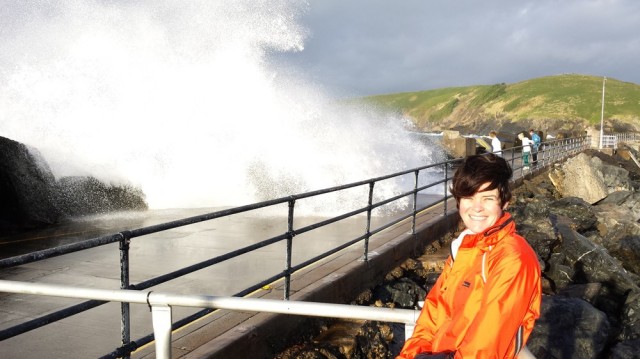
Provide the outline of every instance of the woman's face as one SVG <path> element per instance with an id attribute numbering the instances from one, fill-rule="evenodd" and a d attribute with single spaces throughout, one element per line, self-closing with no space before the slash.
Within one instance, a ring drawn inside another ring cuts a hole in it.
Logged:
<path id="1" fill-rule="evenodd" d="M 481 233 L 498 221 L 508 204 L 503 205 L 500 200 L 499 192 L 497 188 L 492 190 L 484 191 L 490 184 L 485 182 L 473 196 L 461 198 L 459 204 L 459 212 L 466 228 L 475 233 Z"/>

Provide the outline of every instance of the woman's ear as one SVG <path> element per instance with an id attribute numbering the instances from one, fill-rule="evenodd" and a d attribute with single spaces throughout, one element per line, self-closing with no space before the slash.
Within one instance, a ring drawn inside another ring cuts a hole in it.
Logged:
<path id="1" fill-rule="evenodd" d="M 503 212 L 504 211 L 508 208 L 509 204 L 508 202 L 504 204 L 502 208 Z"/>

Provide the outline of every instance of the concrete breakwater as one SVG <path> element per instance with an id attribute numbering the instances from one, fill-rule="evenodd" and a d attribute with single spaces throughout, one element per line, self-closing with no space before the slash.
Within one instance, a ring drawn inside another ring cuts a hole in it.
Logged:
<path id="1" fill-rule="evenodd" d="M 589 150 L 524 181 L 517 189 L 509 209 L 518 224 L 518 230 L 531 244 L 536 251 L 542 264 L 544 280 L 542 314 L 528 343 L 529 350 L 538 358 L 637 358 L 640 345 L 640 226 L 640 168 L 632 161 L 630 154 L 638 155 L 634 148 L 624 148 L 611 155 Z M 298 358 L 389 358 L 394 356 L 404 340 L 401 331 L 386 323 L 339 322 L 335 323 L 323 322 L 315 336 L 284 349 L 276 357 L 280 359 Z M 407 260 L 385 276 L 384 282 L 363 292 L 353 300 L 353 304 L 414 308 L 433 284 L 448 253 L 448 244 L 455 234 L 450 233 L 442 236 L 419 256 Z"/>

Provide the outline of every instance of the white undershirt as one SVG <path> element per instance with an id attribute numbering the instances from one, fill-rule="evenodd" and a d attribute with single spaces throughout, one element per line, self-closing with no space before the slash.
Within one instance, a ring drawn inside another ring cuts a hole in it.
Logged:
<path id="1" fill-rule="evenodd" d="M 451 255 L 454 260 L 455 260 L 456 255 L 464 237 L 468 234 L 473 234 L 472 230 L 466 229 L 456 238 L 456 239 L 452 241 L 451 246 Z"/>

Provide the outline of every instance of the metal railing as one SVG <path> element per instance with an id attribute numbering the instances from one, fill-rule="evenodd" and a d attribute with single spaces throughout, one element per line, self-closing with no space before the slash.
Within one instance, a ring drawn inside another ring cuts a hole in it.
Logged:
<path id="1" fill-rule="evenodd" d="M 618 140 L 616 136 L 614 135 L 605 135 L 601 136 L 602 141 L 601 148 L 608 148 L 617 149 L 617 144 Z"/>
<path id="2" fill-rule="evenodd" d="M 581 137 L 562 139 L 544 141 L 539 144 L 537 152 L 530 152 L 528 156 L 529 165 L 525 166 L 523 162 L 523 157 L 522 146 L 518 146 L 502 150 L 502 155 L 510 164 L 514 172 L 514 179 L 518 179 L 530 173 L 538 172 L 552 164 L 561 161 L 570 156 L 572 156 L 586 149 L 590 148 L 590 136 Z"/>
<path id="3" fill-rule="evenodd" d="M 286 245 L 286 256 L 284 268 L 280 273 L 266 278 L 234 294 L 235 298 L 244 296 L 264 286 L 279 280 L 284 280 L 284 300 L 289 299 L 291 276 L 301 269 L 307 267 L 358 243 L 362 243 L 364 261 L 368 260 L 368 245 L 371 237 L 408 219 L 412 221 L 412 232 L 415 236 L 417 214 L 428 208 L 442 204 L 442 216 L 447 214 L 447 203 L 451 196 L 447 191 L 453 168 L 462 159 L 457 159 L 424 166 L 388 175 L 353 183 L 210 213 L 137 229 L 126 231 L 0 260 L 0 269 L 26 264 L 112 243 L 119 243 L 120 259 L 120 289 L 133 296 L 130 300 L 125 298 L 105 297 L 101 291 L 99 296 L 73 296 L 90 300 L 71 306 L 0 331 L 0 340 L 10 338 L 112 301 L 121 301 L 121 346 L 103 357 L 126 357 L 141 346 L 154 340 L 153 333 L 133 341 L 130 337 L 130 315 L 129 302 L 139 302 L 140 295 L 145 296 L 141 291 L 270 245 L 284 241 Z M 151 234 L 273 206 L 287 203 L 287 231 L 278 235 L 183 268 L 134 284 L 130 283 L 129 252 L 130 244 L 133 239 Z M 351 217 L 366 214 L 366 226 L 363 234 L 301 263 L 292 265 L 292 250 L 296 236 Z M 298 200 L 350 189 L 362 186 L 368 188 L 368 204 L 364 207 L 300 228 L 293 228 L 295 207 Z M 503 156 L 510 161 L 517 179 L 545 166 L 564 159 L 589 147 L 590 141 L 588 137 L 581 137 L 543 142 L 538 153 L 538 166 L 528 170 L 522 165 L 520 147 L 503 150 Z M 372 229 L 372 211 L 383 206 L 407 197 L 411 198 L 413 203 L 411 211 Z M 413 179 L 413 189 L 374 202 L 374 188 L 378 182 L 410 175 Z M 439 185 L 443 187 L 441 199 L 418 206 L 418 194 Z M 205 305 L 199 305 L 205 309 L 172 323 L 169 327 L 175 329 L 186 325 L 211 312 L 213 307 Z M 441 177 L 428 183 L 421 183 L 420 174 L 427 172 Z M 60 295 L 55 287 L 45 295 Z M 25 287 L 31 285 L 24 282 Z M 92 293 L 92 289 L 84 289 Z"/>
<path id="4" fill-rule="evenodd" d="M 171 339 L 172 325 L 171 321 L 172 311 L 171 306 L 234 310 L 238 311 L 261 312 L 347 319 L 358 319 L 402 323 L 412 328 L 419 314 L 419 310 L 386 308 L 340 304 L 334 304 L 311 302 L 287 301 L 268 299 L 229 297 L 222 297 L 206 295 L 182 295 L 151 291 L 90 289 L 80 287 L 0 280 L 0 292 L 28 294 L 109 301 L 128 303 L 146 304 L 151 308 L 156 350 L 156 358 L 163 359 L 171 358 Z"/>
<path id="5" fill-rule="evenodd" d="M 623 142 L 627 143 L 634 142 L 640 142 L 640 133 L 614 133 L 616 134 L 608 135 L 604 135 L 603 138 L 606 137 L 611 137 L 611 136 L 615 137 L 615 141 L 618 142 Z M 604 145 L 604 140 L 603 143 Z"/>

